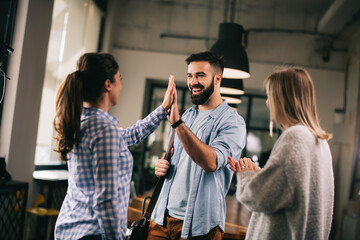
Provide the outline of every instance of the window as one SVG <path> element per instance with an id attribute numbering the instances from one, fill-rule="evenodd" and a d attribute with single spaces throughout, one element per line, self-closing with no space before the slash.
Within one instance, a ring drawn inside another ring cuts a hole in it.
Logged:
<path id="1" fill-rule="evenodd" d="M 57 89 L 60 84 L 70 72 L 75 71 L 76 65 L 76 61 L 84 52 L 96 52 L 98 48 L 100 29 L 103 13 L 93 0 L 81 0 L 77 1 L 67 0 L 55 0 L 54 4 L 52 22 L 48 50 L 45 76 L 42 96 L 37 139 L 37 144 L 35 156 L 35 164 L 38 168 L 41 165 L 54 165 L 65 164 L 59 158 L 57 153 L 53 151 L 55 146 L 54 137 L 53 121 L 55 114 L 55 101 Z"/>

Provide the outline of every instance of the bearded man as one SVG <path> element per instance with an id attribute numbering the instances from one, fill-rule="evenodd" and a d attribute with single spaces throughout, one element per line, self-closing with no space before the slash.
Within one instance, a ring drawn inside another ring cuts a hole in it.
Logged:
<path id="1" fill-rule="evenodd" d="M 187 83 L 194 106 L 186 110 L 180 118 L 177 102 L 177 96 L 175 95 L 169 119 L 176 134 L 173 146 L 174 150 L 170 165 L 165 159 L 159 159 L 156 164 L 155 173 L 158 177 L 167 175 L 156 205 L 152 214 L 152 219 L 149 229 L 148 240 L 167 239 L 175 240 L 180 239 L 221 239 L 225 229 L 226 206 L 225 197 L 227 193 L 232 179 L 233 173 L 227 164 L 228 155 L 238 160 L 245 145 L 246 131 L 245 123 L 242 117 L 235 111 L 221 98 L 220 87 L 224 66 L 222 58 L 211 52 L 201 52 L 189 56 L 186 60 L 188 65 L 187 78 Z"/>

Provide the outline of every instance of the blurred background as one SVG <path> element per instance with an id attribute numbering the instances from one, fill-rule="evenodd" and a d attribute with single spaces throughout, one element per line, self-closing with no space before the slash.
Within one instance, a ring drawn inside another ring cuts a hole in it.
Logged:
<path id="1" fill-rule="evenodd" d="M 247 145 L 242 153 L 263 167 L 281 130 L 276 129 L 273 138 L 269 136 L 269 114 L 265 104 L 266 97 L 262 81 L 275 69 L 287 65 L 297 65 L 306 68 L 312 76 L 316 89 L 318 108 L 321 124 L 325 130 L 334 134 L 334 138 L 329 142 L 333 156 L 336 191 L 332 239 L 351 239 L 360 235 L 360 147 L 359 143 L 360 111 L 360 1 L 352 0 L 130 0 L 0 0 L 0 50 L 4 52 L 1 64 L 0 92 L 3 97 L 0 107 L 0 156 L 6 163 L 6 167 L 12 178 L 28 185 L 24 204 L 31 207 L 38 193 L 48 196 L 45 200 L 49 208 L 59 209 L 61 202 L 53 206 L 48 199 L 54 194 L 60 195 L 51 198 L 61 199 L 66 190 L 66 163 L 59 160 L 58 156 L 54 151 L 54 132 L 52 123 L 55 113 L 55 97 L 58 86 L 68 73 L 75 71 L 76 61 L 84 52 L 111 52 L 119 63 L 123 86 L 118 105 L 109 111 L 120 120 L 119 126 L 124 128 L 130 126 L 161 104 L 170 74 L 175 76 L 181 109 L 186 109 L 192 105 L 186 83 L 186 57 L 192 53 L 211 50 L 224 54 L 227 71 L 222 87 L 223 98 L 245 119 L 247 126 Z M 165 120 L 145 142 L 131 148 L 134 158 L 132 194 L 141 194 L 153 188 L 157 179 L 154 175 L 154 165 L 166 150 L 171 125 Z M 230 69 L 242 70 L 248 74 L 236 76 L 230 75 Z M 236 180 L 228 193 L 234 194 Z M 229 89 L 238 91 L 235 95 L 229 94 Z M 49 238 L 52 231 L 47 231 Z"/>

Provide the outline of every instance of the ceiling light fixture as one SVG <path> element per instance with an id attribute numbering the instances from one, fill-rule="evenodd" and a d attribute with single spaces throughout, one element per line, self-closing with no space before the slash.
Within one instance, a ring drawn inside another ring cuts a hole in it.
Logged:
<path id="1" fill-rule="evenodd" d="M 241 97 L 240 95 L 235 95 L 225 94 L 221 94 L 222 99 L 225 99 L 228 104 L 240 104 L 242 102 Z"/>
<path id="2" fill-rule="evenodd" d="M 242 79 L 237 79 L 225 78 L 223 77 L 221 81 L 220 93 L 223 94 L 239 95 L 243 95 L 245 93 Z"/>
<path id="3" fill-rule="evenodd" d="M 231 5 L 231 22 L 226 22 L 228 6 L 225 6 L 224 17 L 225 22 L 220 24 L 219 29 L 218 41 L 211 47 L 210 51 L 214 52 L 224 57 L 224 71 L 223 75 L 225 78 L 240 79 L 250 78 L 249 63 L 248 58 L 246 53 L 242 45 L 242 35 L 244 30 L 242 25 L 237 24 L 233 23 L 234 16 L 235 12 L 235 6 L 236 0 L 232 0 Z M 230 1 L 226 1 L 227 4 Z"/>

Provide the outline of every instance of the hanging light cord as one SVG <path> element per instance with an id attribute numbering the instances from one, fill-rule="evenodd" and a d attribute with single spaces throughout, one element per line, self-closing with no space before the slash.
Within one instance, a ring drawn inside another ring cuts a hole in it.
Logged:
<path id="1" fill-rule="evenodd" d="M 227 22 L 228 18 L 228 14 L 229 4 L 229 0 L 225 0 L 224 13 L 224 22 Z"/>
<path id="2" fill-rule="evenodd" d="M 231 9 L 230 16 L 230 22 L 233 23 L 234 23 L 235 14 L 236 10 L 236 0 L 232 0 L 231 2 L 231 6 L 230 11 Z"/>
<path id="3" fill-rule="evenodd" d="M 235 14 L 236 10 L 236 1 L 238 0 L 231 0 L 231 3 L 230 0 L 225 0 L 224 13 L 224 22 L 228 22 L 228 17 L 229 7 L 230 5 L 230 22 L 233 23 L 234 23 Z"/>

